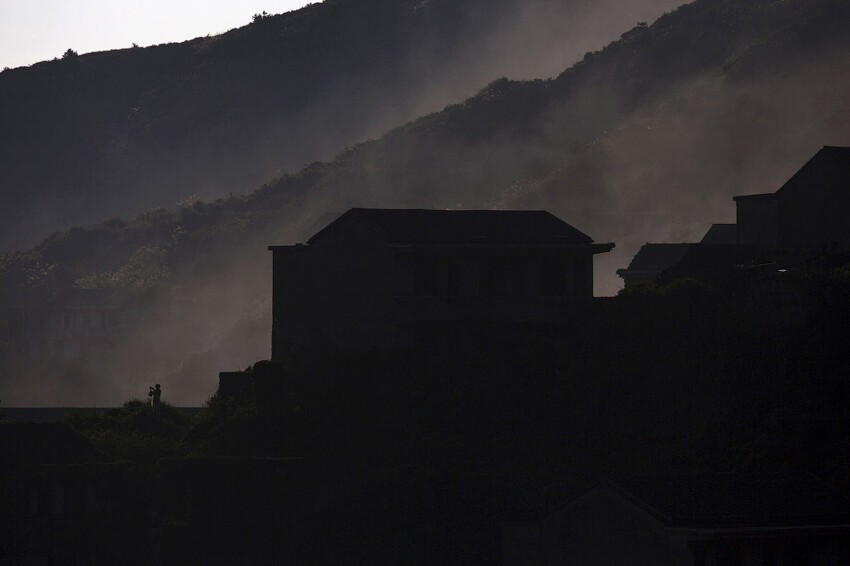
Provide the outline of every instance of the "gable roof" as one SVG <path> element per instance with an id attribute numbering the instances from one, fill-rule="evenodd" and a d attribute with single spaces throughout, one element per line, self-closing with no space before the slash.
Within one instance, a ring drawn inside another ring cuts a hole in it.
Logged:
<path id="1" fill-rule="evenodd" d="M 621 269 L 616 272 L 619 276 L 640 275 L 656 275 L 679 263 L 686 253 L 690 244 L 685 243 L 671 244 L 663 244 L 647 243 L 641 247 L 630 263 L 627 269 Z"/>
<path id="2" fill-rule="evenodd" d="M 737 244 L 737 224 L 713 224 L 705 234 L 700 242 L 702 244 Z"/>
<path id="3" fill-rule="evenodd" d="M 780 193 L 792 186 L 794 186 L 799 178 L 809 173 L 811 169 L 816 168 L 823 170 L 838 170 L 846 173 L 850 173 L 850 147 L 825 146 L 820 150 L 783 185 L 775 192 Z"/>
<path id="4" fill-rule="evenodd" d="M 710 474 L 655 476 L 638 476 L 614 485 L 615 489 L 658 518 L 669 528 L 718 530 L 749 528 L 778 528 L 850 525 L 850 502 L 813 475 L 801 473 L 731 473 L 727 474 Z"/>
<path id="5" fill-rule="evenodd" d="M 403 209 L 375 209 L 353 208 L 314 235 L 307 243 L 313 243 L 340 223 L 354 217 L 366 224 L 390 244 L 476 244 L 487 243 L 510 244 L 561 244 L 566 245 L 591 244 L 593 239 L 546 211 L 453 210 Z"/>
<path id="6" fill-rule="evenodd" d="M 813 169 L 824 171 L 839 171 L 850 176 L 850 147 L 830 146 L 824 146 L 789 179 L 774 193 L 734 196 L 733 200 L 737 201 L 742 200 L 771 198 L 778 194 L 788 190 L 792 187 L 796 185 L 801 178 L 811 173 Z"/>

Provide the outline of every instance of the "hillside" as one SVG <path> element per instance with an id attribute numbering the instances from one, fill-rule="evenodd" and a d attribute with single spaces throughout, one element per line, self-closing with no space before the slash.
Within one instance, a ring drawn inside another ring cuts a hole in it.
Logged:
<path id="1" fill-rule="evenodd" d="M 190 197 L 207 199 L 247 192 L 273 176 L 334 155 L 348 146 L 467 96 L 497 76 L 548 77 L 641 19 L 651 18 L 678 4 L 678 0 L 646 0 L 624 8 L 609 0 L 588 6 L 586 2 L 546 0 L 330 0 L 282 15 L 256 16 L 252 24 L 220 34 L 179 43 L 79 55 L 70 50 L 60 59 L 0 72 L 0 196 L 5 204 L 0 214 L 0 253 L 31 246 L 57 230 L 176 203 Z"/>
<path id="2" fill-rule="evenodd" d="M 698 238 L 711 223 L 732 219 L 731 195 L 774 190 L 822 145 L 850 145 L 850 30 L 850 6 L 840 0 L 765 0 L 743 3 L 732 0 L 699 0 L 664 16 L 650 26 L 638 26 L 553 79 L 522 82 L 499 80 L 465 101 L 397 128 L 379 139 L 357 145 L 328 162 L 315 163 L 294 174 L 282 175 L 251 194 L 157 210 L 126 220 L 115 219 L 91 228 L 77 228 L 52 236 L 31 251 L 4 256 L 0 271 L 6 302 L 35 302 L 72 285 L 126 287 L 145 295 L 152 304 L 168 309 L 176 296 L 190 296 L 193 315 L 162 319 L 139 337 L 134 353 L 119 363 L 126 387 L 137 387 L 127 367 L 140 374 L 161 373 L 182 360 L 181 376 L 187 396 L 206 396 L 215 370 L 241 367 L 266 353 L 270 259 L 265 245 L 302 240 L 317 217 L 352 206 L 547 208 L 600 241 L 616 241 L 618 249 L 597 266 L 597 291 L 616 292 L 615 268 L 624 266 L 641 242 Z M 209 352 L 184 360 L 187 353 Z"/>

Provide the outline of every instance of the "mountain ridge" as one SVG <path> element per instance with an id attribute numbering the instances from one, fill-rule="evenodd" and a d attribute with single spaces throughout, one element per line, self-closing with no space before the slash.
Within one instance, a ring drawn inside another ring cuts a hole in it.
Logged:
<path id="1" fill-rule="evenodd" d="M 279 15 L 258 17 L 251 24 L 217 35 L 172 44 L 78 55 L 70 51 L 61 59 L 0 73 L 0 192 L 8 204 L 0 214 L 0 251 L 30 247 L 55 230 L 174 203 L 191 195 L 210 199 L 243 192 L 284 171 L 294 170 L 316 159 L 328 159 L 348 144 L 379 135 L 389 128 L 469 94 L 494 77 L 524 68 L 503 55 L 510 54 L 528 61 L 526 72 L 545 69 L 544 59 L 561 60 L 560 67 L 574 59 L 577 49 L 596 40 L 582 36 L 578 19 L 608 6 L 613 14 L 608 27 L 628 26 L 635 14 L 657 13 L 677 0 L 644 0 L 639 7 L 615 9 L 616 2 L 608 0 L 593 9 L 578 1 L 538 0 L 388 1 L 333 0 Z"/>

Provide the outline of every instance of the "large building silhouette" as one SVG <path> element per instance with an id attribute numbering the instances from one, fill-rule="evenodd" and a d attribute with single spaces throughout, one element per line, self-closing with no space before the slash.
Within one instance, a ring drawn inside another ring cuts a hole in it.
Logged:
<path id="1" fill-rule="evenodd" d="M 836 243 L 845 246 L 850 244 L 850 147 L 827 147 L 823 148 L 781 187 L 773 193 L 738 196 L 734 197 L 737 207 L 737 239 L 739 244 L 750 244 L 773 248 L 808 248 L 826 244 Z"/>
<path id="2" fill-rule="evenodd" d="M 274 256 L 273 325 L 272 358 L 283 358 L 288 352 L 310 346 L 329 345 L 345 348 L 398 345 L 425 335 L 462 333 L 472 327 L 553 323 L 567 320 L 591 301 L 593 285 L 593 255 L 610 251 L 614 243 L 597 244 L 588 236 L 546 211 L 470 211 L 367 209 L 354 208 L 345 213 L 302 244 L 270 247 Z"/>

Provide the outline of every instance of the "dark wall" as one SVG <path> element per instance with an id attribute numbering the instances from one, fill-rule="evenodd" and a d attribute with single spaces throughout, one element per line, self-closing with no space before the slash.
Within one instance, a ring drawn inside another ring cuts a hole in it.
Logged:
<path id="1" fill-rule="evenodd" d="M 770 194 L 756 198 L 740 198 L 736 200 L 737 208 L 738 244 L 749 245 L 762 245 L 775 248 L 779 240 L 779 220 L 777 199 Z"/>
<path id="2" fill-rule="evenodd" d="M 324 343 L 355 349 L 369 348 L 393 338 L 402 344 L 408 342 L 398 336 L 398 325 L 468 322 L 504 323 L 569 320 L 580 302 L 589 301 L 593 292 L 592 249 L 553 248 L 540 250 L 506 247 L 433 247 L 391 248 L 362 226 L 346 223 L 312 245 L 276 248 L 274 252 L 273 359 L 284 359 L 288 352 L 318 347 Z"/>
<path id="3" fill-rule="evenodd" d="M 827 153 L 817 156 L 813 162 L 787 183 L 778 194 L 779 199 L 780 245 L 793 248 L 806 248 L 835 243 L 850 245 L 850 171 L 841 164 L 830 163 L 834 158 Z"/>

